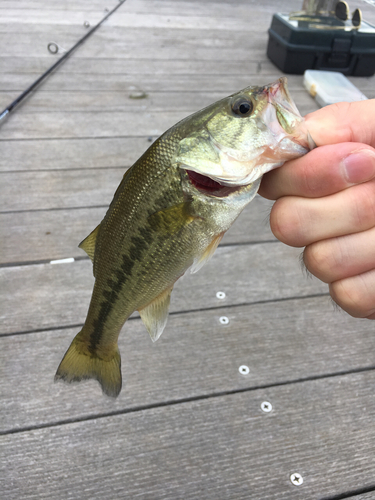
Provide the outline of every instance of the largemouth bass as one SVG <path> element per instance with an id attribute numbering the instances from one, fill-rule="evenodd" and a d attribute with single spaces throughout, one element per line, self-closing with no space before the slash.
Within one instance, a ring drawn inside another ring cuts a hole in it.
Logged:
<path id="1" fill-rule="evenodd" d="M 97 379 L 108 396 L 117 397 L 122 387 L 121 360 L 117 342 L 122 327 L 133 311 L 138 311 L 153 341 L 159 338 L 166 324 L 173 285 L 188 269 L 195 273 L 212 256 L 222 237 L 245 207 L 255 196 L 264 173 L 281 165 L 285 161 L 306 154 L 313 145 L 302 118 L 288 92 L 285 77 L 276 82 L 262 87 L 252 86 L 217 102 L 179 122 L 162 135 L 125 174 L 103 220 L 80 245 L 92 259 L 95 283 L 85 325 L 73 340 L 58 368 L 55 378 L 70 382 L 90 378 Z"/>

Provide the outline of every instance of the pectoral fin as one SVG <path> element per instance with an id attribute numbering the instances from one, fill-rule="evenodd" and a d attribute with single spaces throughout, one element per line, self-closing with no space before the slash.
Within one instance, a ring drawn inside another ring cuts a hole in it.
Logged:
<path id="1" fill-rule="evenodd" d="M 190 202 L 182 202 L 182 203 L 175 205 L 154 213 L 148 217 L 148 221 L 154 230 L 170 235 L 175 234 L 188 224 L 189 224 L 196 218 L 190 212 L 191 205 Z"/>
<path id="2" fill-rule="evenodd" d="M 155 342 L 161 335 L 167 322 L 171 294 L 173 287 L 167 289 L 149 304 L 145 307 L 138 310 L 138 311 L 145 326 L 148 331 L 153 342 Z"/>
<path id="3" fill-rule="evenodd" d="M 223 232 L 216 236 L 206 248 L 203 254 L 195 260 L 190 270 L 192 274 L 196 272 L 203 267 L 206 262 L 211 258 L 218 246 L 225 233 L 226 232 Z"/>
<path id="4" fill-rule="evenodd" d="M 90 258 L 92 262 L 94 262 L 94 258 L 96 241 L 97 235 L 99 231 L 100 225 L 100 224 L 78 245 L 78 246 L 85 251 Z"/>

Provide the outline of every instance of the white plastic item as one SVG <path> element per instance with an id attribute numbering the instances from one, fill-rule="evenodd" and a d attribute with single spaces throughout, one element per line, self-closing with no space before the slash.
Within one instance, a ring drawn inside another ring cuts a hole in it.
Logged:
<path id="1" fill-rule="evenodd" d="M 320 106 L 324 106 L 342 101 L 349 102 L 365 100 L 368 98 L 341 73 L 328 71 L 312 70 L 306 70 L 304 74 L 304 85 L 311 96 L 313 96 Z"/>

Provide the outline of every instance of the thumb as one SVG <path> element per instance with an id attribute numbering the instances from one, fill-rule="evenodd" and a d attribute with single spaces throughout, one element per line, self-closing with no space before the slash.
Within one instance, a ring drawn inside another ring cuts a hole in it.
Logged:
<path id="1" fill-rule="evenodd" d="M 375 147 L 375 99 L 368 100 L 349 103 L 345 102 L 330 105 L 305 116 L 306 126 L 317 146 L 347 142 L 355 142 L 370 145 Z"/>

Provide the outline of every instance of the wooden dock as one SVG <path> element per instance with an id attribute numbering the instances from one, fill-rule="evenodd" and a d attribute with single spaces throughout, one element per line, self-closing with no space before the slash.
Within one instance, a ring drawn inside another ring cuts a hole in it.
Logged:
<path id="1" fill-rule="evenodd" d="M 168 326 L 159 341 L 153 344 L 137 315 L 129 320 L 120 337 L 124 386 L 117 400 L 106 398 L 95 380 L 73 385 L 53 382 L 54 374 L 63 354 L 84 321 L 93 285 L 92 264 L 77 245 L 100 221 L 126 168 L 144 152 L 152 141 L 181 118 L 218 99 L 247 86 L 272 82 L 282 74 L 266 57 L 267 32 L 273 13 L 281 10 L 277 0 L 127 0 L 90 39 L 0 126 L 0 432 L 0 497 L 4 500 L 39 499 L 58 500 L 188 500 L 375 499 L 375 333 L 372 321 L 354 319 L 333 307 L 325 285 L 303 273 L 299 260 L 301 249 L 288 248 L 273 237 L 267 221 L 271 203 L 257 196 L 227 234 L 214 257 L 197 275 L 188 275 L 175 286 Z M 116 0 L 67 0 L 59 3 L 42 0 L 0 1 L 0 109 L 4 108 L 58 59 L 46 49 L 51 41 L 68 50 L 88 31 L 85 22 L 93 26 L 116 5 Z M 301 76 L 288 76 L 291 93 L 303 115 L 318 108 L 303 87 Z M 375 98 L 375 78 L 349 78 L 368 98 Z M 366 20 L 375 24 L 375 8 L 358 1 Z M 303 0 L 283 2 L 284 12 L 299 10 Z M 75 261 L 53 265 L 51 261 L 69 258 Z M 250 373 L 241 373 L 240 366 L 247 366 Z"/>

